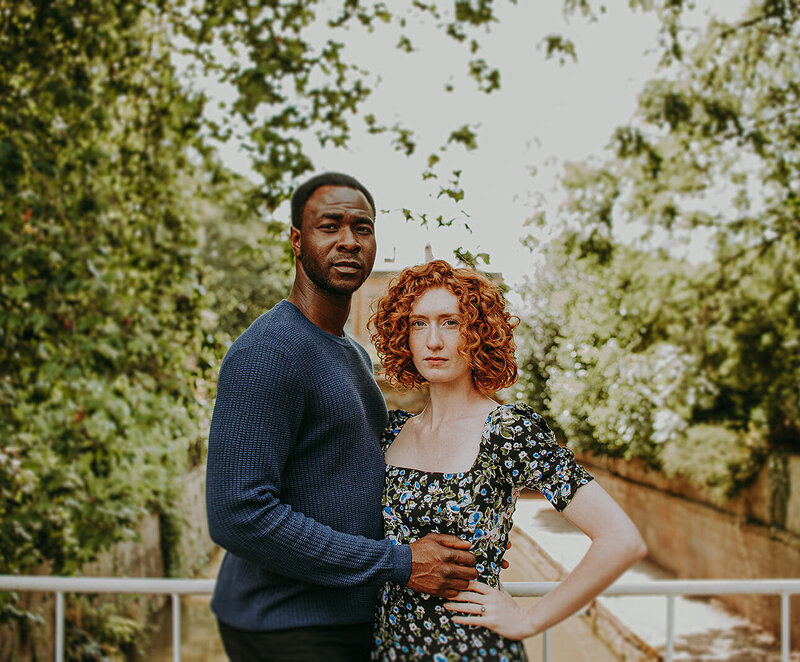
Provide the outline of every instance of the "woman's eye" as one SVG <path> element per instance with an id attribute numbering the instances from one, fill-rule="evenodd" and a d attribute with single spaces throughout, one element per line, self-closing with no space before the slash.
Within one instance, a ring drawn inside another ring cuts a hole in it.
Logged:
<path id="1" fill-rule="evenodd" d="M 444 323 L 445 326 L 455 327 L 459 325 L 457 320 L 446 320 Z"/>

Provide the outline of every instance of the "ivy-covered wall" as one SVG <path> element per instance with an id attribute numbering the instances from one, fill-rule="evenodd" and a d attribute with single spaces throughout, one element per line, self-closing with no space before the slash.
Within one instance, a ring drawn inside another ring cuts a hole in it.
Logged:
<path id="1" fill-rule="evenodd" d="M 95 561 L 82 565 L 80 575 L 91 577 L 147 577 L 176 576 L 191 577 L 204 565 L 216 548 L 208 534 L 205 506 L 205 472 L 201 466 L 180 477 L 175 512 L 181 513 L 177 520 L 167 523 L 164 517 L 154 513 L 145 516 L 136 526 L 136 539 L 117 543 L 101 553 Z M 68 630 L 72 641 L 93 642 L 83 655 L 113 655 L 122 651 L 130 651 L 147 640 L 147 628 L 153 613 L 169 604 L 165 596 L 98 596 L 90 600 L 67 596 Z M 54 598 L 52 594 L 23 593 L 18 604 L 32 616 L 28 620 L 0 626 L 0 661 L 51 659 L 53 654 L 54 631 Z M 50 574 L 47 564 L 33 570 L 35 574 Z M 81 657 L 74 644 L 69 657 Z"/>

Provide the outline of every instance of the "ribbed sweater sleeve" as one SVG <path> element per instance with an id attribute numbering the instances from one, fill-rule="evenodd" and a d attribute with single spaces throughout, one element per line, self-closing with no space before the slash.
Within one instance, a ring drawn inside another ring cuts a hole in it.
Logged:
<path id="1" fill-rule="evenodd" d="M 217 397 L 209 437 L 207 484 L 207 506 L 211 537 L 216 543 L 237 556 L 276 574 L 318 585 L 343 587 L 390 581 L 406 584 L 410 573 L 411 555 L 409 547 L 392 545 L 389 540 L 374 540 L 361 536 L 344 534 L 296 511 L 281 501 L 281 477 L 300 427 L 303 409 L 304 386 L 291 360 L 278 349 L 258 343 L 237 349 L 226 357 L 219 376 Z"/>

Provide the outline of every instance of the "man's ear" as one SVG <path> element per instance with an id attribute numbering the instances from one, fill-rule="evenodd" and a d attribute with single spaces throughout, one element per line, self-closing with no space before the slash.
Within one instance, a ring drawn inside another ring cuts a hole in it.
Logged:
<path id="1" fill-rule="evenodd" d="M 301 251 L 300 239 L 301 235 L 301 231 L 296 226 L 292 225 L 290 229 L 290 241 L 293 252 L 295 256 L 299 258 Z"/>

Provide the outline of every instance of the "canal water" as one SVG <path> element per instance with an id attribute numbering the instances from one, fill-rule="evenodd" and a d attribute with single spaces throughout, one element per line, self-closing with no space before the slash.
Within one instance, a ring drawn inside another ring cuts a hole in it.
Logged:
<path id="1" fill-rule="evenodd" d="M 181 650 L 183 662 L 226 662 L 226 657 L 218 634 L 216 621 L 209 607 L 210 596 L 184 596 L 181 602 Z M 588 625 L 577 616 L 569 619 L 551 630 L 551 659 L 575 662 L 615 662 L 616 658 L 603 643 L 593 635 Z M 171 610 L 168 606 L 158 614 L 154 624 L 155 631 L 143 657 L 138 659 L 150 662 L 172 662 Z M 521 550 L 512 547 L 506 555 L 511 567 L 503 572 L 502 580 L 507 582 L 518 581 L 540 581 L 545 579 Z M 542 662 L 542 636 L 526 640 L 526 650 L 531 662 Z M 213 558 L 202 574 L 201 577 L 215 577 L 222 558 L 221 550 Z M 535 598 L 519 599 L 520 604 L 531 603 Z"/>

